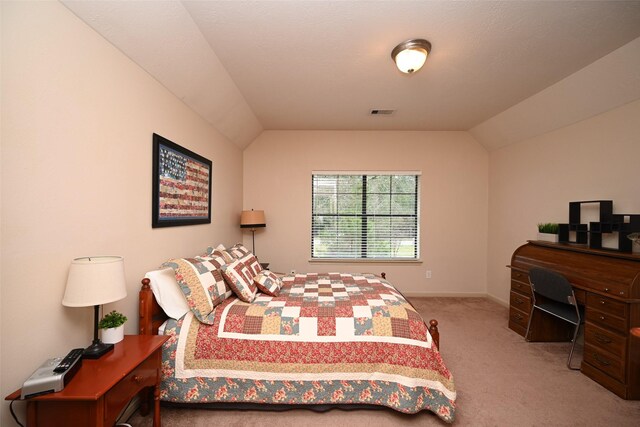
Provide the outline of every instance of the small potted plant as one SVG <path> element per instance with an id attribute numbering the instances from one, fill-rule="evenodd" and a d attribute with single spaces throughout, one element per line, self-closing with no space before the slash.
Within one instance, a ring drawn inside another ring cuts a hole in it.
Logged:
<path id="1" fill-rule="evenodd" d="M 109 344 L 114 344 L 123 340 L 124 334 L 124 324 L 127 320 L 127 317 L 120 313 L 114 310 L 109 313 L 102 318 L 97 326 L 102 330 L 102 342 Z"/>
<path id="2" fill-rule="evenodd" d="M 556 223 L 538 223 L 538 240 L 547 241 L 557 243 L 558 241 L 559 225 Z"/>

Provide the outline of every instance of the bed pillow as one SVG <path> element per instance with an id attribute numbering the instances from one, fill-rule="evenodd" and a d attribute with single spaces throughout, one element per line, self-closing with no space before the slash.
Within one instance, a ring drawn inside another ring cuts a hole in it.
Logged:
<path id="1" fill-rule="evenodd" d="M 225 246 L 223 244 L 219 244 L 219 245 L 215 247 L 211 246 L 207 247 L 207 248 L 204 255 L 201 256 L 208 256 L 218 249 L 218 251 L 225 250 L 226 250 Z"/>
<path id="2" fill-rule="evenodd" d="M 249 252 L 249 253 L 245 255 L 239 259 L 248 268 L 251 273 L 251 277 L 254 277 L 263 270 L 260 264 L 255 255 Z"/>
<path id="3" fill-rule="evenodd" d="M 223 250 L 215 250 L 208 256 L 217 256 L 223 258 L 225 262 L 225 264 L 233 262 L 236 258 L 227 250 Z"/>
<path id="4" fill-rule="evenodd" d="M 201 261 L 210 264 L 216 269 L 220 271 L 218 277 L 221 278 L 224 284 L 225 291 L 223 300 L 233 295 L 233 291 L 224 279 L 222 272 L 222 268 L 228 263 L 225 258 L 220 255 L 216 255 L 218 251 L 214 251 L 211 255 L 207 256 L 200 256 L 195 258 Z"/>
<path id="5" fill-rule="evenodd" d="M 222 269 L 224 277 L 233 291 L 240 300 L 247 302 L 252 302 L 255 297 L 257 292 L 257 288 L 253 281 L 254 274 L 251 271 L 241 260 L 236 260 L 231 263 L 223 266 Z"/>
<path id="6" fill-rule="evenodd" d="M 225 261 L 225 263 L 229 263 L 236 259 L 231 253 L 230 250 L 226 249 L 224 245 L 220 244 L 216 248 L 210 247 L 207 248 L 206 257 L 211 256 L 215 256 L 222 257 Z"/>
<path id="7" fill-rule="evenodd" d="M 242 243 L 238 243 L 229 249 L 227 249 L 235 259 L 239 259 L 251 253 Z"/>
<path id="8" fill-rule="evenodd" d="M 170 260 L 164 263 L 162 267 L 169 267 L 174 270 L 175 278 L 187 302 L 190 309 L 196 318 L 203 323 L 212 324 L 214 320 L 208 317 L 215 307 L 227 298 L 227 287 L 219 269 L 221 264 L 220 259 L 216 257 L 197 257 L 193 258 L 179 258 Z"/>
<path id="9" fill-rule="evenodd" d="M 259 274 L 254 277 L 254 282 L 259 290 L 264 293 L 271 296 L 277 296 L 279 293 L 283 283 L 281 279 L 274 273 L 268 270 L 262 270 Z"/>
<path id="10" fill-rule="evenodd" d="M 150 271 L 144 275 L 150 280 L 150 287 L 157 302 L 166 314 L 170 317 L 177 320 L 189 312 L 190 308 L 175 278 L 174 269 L 166 267 L 162 269 Z"/>

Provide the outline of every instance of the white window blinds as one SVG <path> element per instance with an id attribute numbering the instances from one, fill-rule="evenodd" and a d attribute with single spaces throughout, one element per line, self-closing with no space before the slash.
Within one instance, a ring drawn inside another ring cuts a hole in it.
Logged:
<path id="1" fill-rule="evenodd" d="M 351 172 L 347 173 L 315 172 L 312 177 L 312 229 L 311 250 L 313 259 L 381 259 L 385 260 L 402 259 L 417 259 L 419 244 L 419 173 L 387 173 L 373 172 L 365 173 Z"/>

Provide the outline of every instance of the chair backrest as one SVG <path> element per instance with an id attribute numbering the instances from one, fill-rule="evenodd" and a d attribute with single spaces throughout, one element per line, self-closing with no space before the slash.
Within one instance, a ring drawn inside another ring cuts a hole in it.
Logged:
<path id="1" fill-rule="evenodd" d="M 576 305 L 573 290 L 567 279 L 563 276 L 551 270 L 539 267 L 533 267 L 529 272 L 529 278 L 534 292 L 552 300 L 563 303 L 572 305 Z"/>

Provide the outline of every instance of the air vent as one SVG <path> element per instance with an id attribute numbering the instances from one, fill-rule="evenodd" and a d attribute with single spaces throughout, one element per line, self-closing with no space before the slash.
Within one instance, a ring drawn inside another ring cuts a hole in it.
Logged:
<path id="1" fill-rule="evenodd" d="M 371 110 L 370 111 L 370 115 L 392 115 L 394 114 L 396 110 L 388 109 L 373 109 Z"/>

